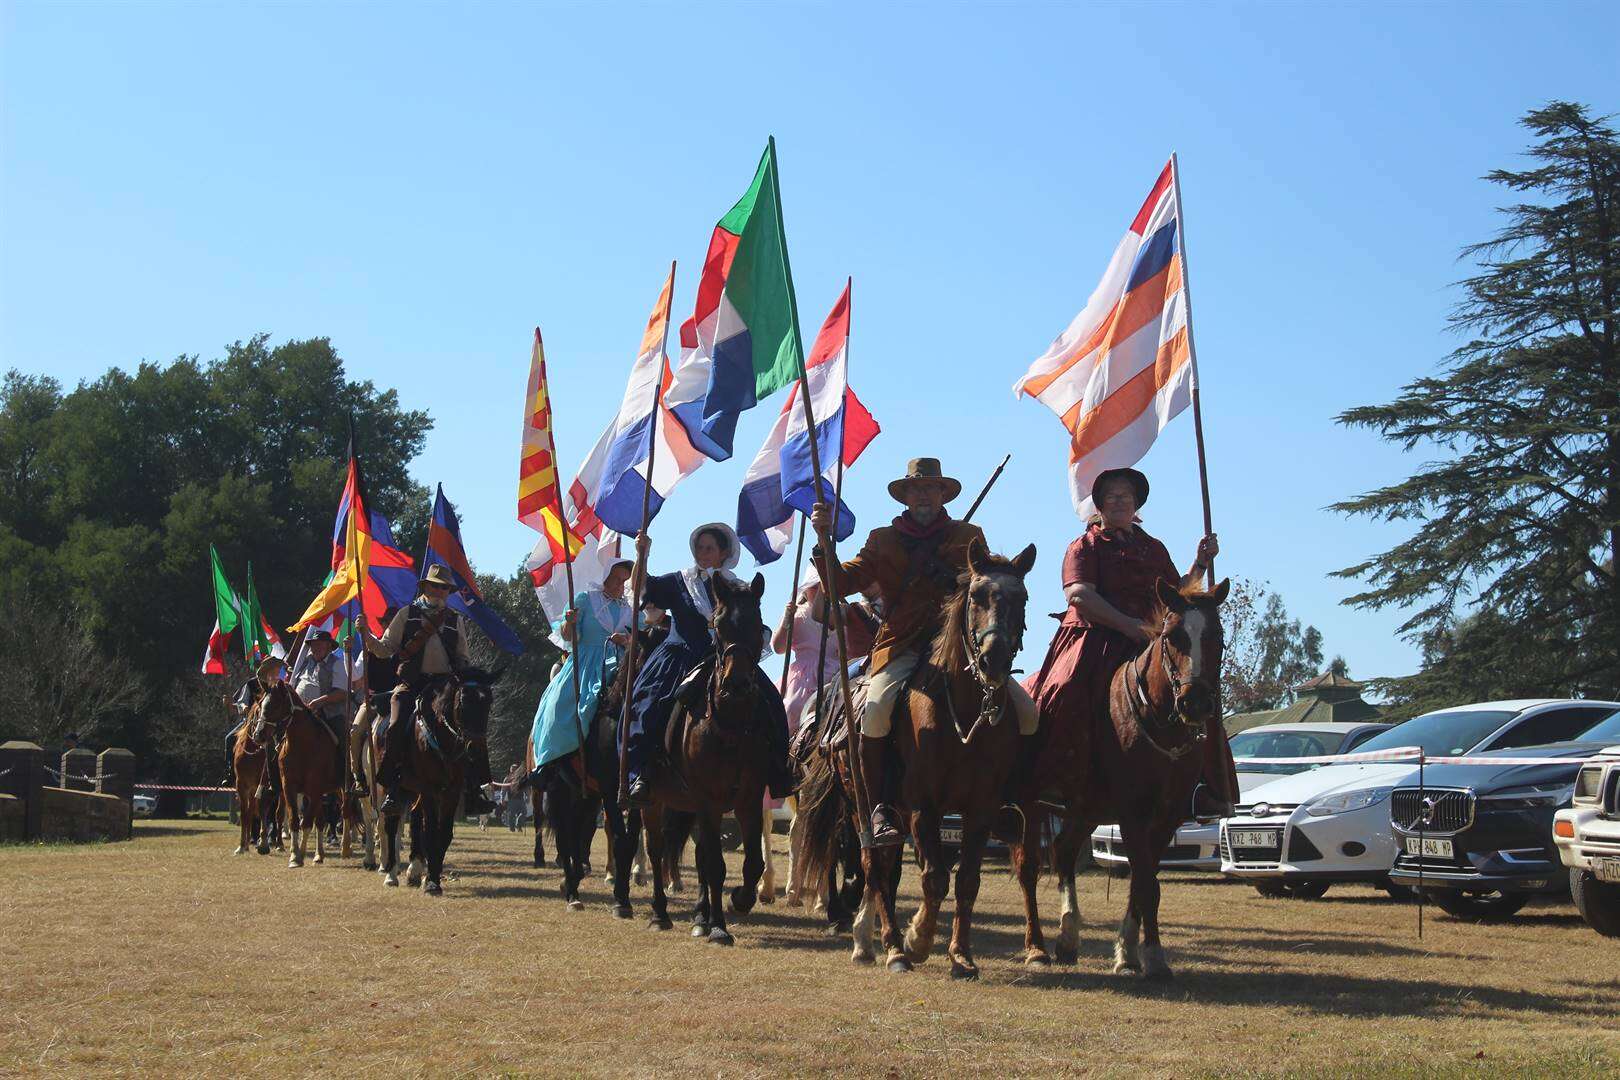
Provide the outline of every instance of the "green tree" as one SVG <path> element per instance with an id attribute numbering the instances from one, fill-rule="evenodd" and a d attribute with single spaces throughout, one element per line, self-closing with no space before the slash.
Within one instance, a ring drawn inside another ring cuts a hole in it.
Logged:
<path id="1" fill-rule="evenodd" d="M 1222 612 L 1226 643 L 1223 655 L 1222 686 L 1223 706 L 1226 713 L 1246 713 L 1279 708 L 1293 701 L 1293 688 L 1322 672 L 1322 635 L 1316 628 L 1290 616 L 1281 597 L 1260 583 L 1236 578 Z"/>
<path id="2" fill-rule="evenodd" d="M 1543 695 L 1620 693 L 1620 390 L 1620 344 L 1616 322 L 1620 293 L 1620 143 L 1613 128 L 1580 105 L 1556 101 L 1523 117 L 1533 137 L 1530 168 L 1490 172 L 1486 179 L 1526 199 L 1501 209 L 1506 222 L 1494 238 L 1465 249 L 1478 271 L 1460 282 L 1464 295 L 1450 319 L 1468 337 L 1436 375 L 1414 380 L 1393 403 L 1350 409 L 1338 418 L 1343 424 L 1370 429 L 1408 450 L 1423 447 L 1442 455 L 1407 479 L 1334 505 L 1342 513 L 1416 525 L 1407 540 L 1338 574 L 1364 580 L 1367 587 L 1345 601 L 1360 608 L 1413 608 L 1400 628 L 1425 654 L 1424 673 L 1385 684 L 1396 701 L 1420 696 L 1448 703 L 1485 697 L 1508 685 Z"/>

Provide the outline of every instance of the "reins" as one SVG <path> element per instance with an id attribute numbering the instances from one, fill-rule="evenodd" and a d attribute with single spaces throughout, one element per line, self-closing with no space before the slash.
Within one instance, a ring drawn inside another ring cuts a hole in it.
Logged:
<path id="1" fill-rule="evenodd" d="M 964 732 L 954 704 L 954 685 L 945 680 L 944 693 L 948 713 L 964 744 L 968 743 L 981 724 L 996 725 L 1007 707 L 1009 675 L 1003 678 L 999 685 L 994 685 L 982 666 L 981 653 L 981 637 L 970 623 L 971 605 L 964 602 L 961 606 L 962 612 L 961 625 L 957 628 L 963 650 L 966 655 L 966 668 L 977 686 L 980 700 L 979 710 L 971 726 Z M 1011 650 L 1015 657 L 1023 644 L 1021 632 Z M 948 673 L 936 669 L 936 677 L 944 682 Z"/>
<path id="2" fill-rule="evenodd" d="M 1125 673 L 1127 683 L 1126 700 L 1133 720 L 1139 733 L 1150 746 L 1171 761 L 1178 761 L 1202 745 L 1208 736 L 1202 726 L 1189 723 L 1177 704 L 1179 692 L 1187 685 L 1178 680 L 1169 662 L 1168 652 L 1162 634 L 1127 662 Z M 1190 733 L 1188 740 L 1173 749 L 1168 749 L 1154 738 L 1144 712 L 1152 709 L 1147 699 L 1145 675 L 1139 662 L 1144 654 L 1157 649 L 1161 666 L 1170 685 L 1171 699 L 1171 718 L 1180 722 L 1180 728 Z"/>

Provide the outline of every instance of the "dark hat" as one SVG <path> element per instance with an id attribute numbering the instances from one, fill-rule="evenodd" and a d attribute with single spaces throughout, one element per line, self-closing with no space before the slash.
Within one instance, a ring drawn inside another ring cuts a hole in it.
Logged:
<path id="1" fill-rule="evenodd" d="M 314 629 L 308 634 L 307 643 L 312 644 L 318 642 L 336 643 L 334 636 L 329 630 L 321 629 Z"/>
<path id="2" fill-rule="evenodd" d="M 948 502 L 957 497 L 961 491 L 961 484 L 956 479 L 943 475 L 939 459 L 930 457 L 910 459 L 905 476 L 889 482 L 888 491 L 897 501 L 904 501 L 903 493 L 908 484 L 917 480 L 942 480 L 946 486 L 946 493 L 943 501 Z"/>
<path id="3" fill-rule="evenodd" d="M 435 564 L 430 566 L 418 582 L 419 590 L 427 585 L 438 585 L 454 591 L 457 587 L 455 582 L 448 568 L 442 564 Z"/>
<path id="4" fill-rule="evenodd" d="M 1133 468 L 1124 467 L 1105 470 L 1097 476 L 1092 485 L 1091 495 L 1092 503 L 1100 509 L 1102 501 L 1101 494 L 1106 484 L 1112 480 L 1123 477 L 1128 480 L 1133 488 L 1137 507 L 1144 505 L 1148 499 L 1150 489 L 1148 480 L 1143 473 Z"/>
<path id="5" fill-rule="evenodd" d="M 280 678 L 284 667 L 283 661 L 280 657 L 268 656 L 261 660 L 255 668 L 255 674 L 262 686 L 266 681 Z"/>

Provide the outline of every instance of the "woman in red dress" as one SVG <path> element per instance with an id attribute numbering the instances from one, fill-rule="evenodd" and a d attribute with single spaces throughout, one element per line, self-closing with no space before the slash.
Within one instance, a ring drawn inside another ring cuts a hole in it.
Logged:
<path id="1" fill-rule="evenodd" d="M 1093 718 L 1107 716 L 1108 685 L 1117 669 L 1153 639 L 1155 629 L 1146 621 L 1157 608 L 1156 585 L 1161 580 L 1178 589 L 1196 584 L 1220 550 L 1215 534 L 1200 540 L 1195 559 L 1185 574 L 1178 572 L 1164 544 L 1144 531 L 1136 515 L 1150 493 L 1147 478 L 1134 468 L 1104 470 L 1093 483 L 1092 498 L 1101 515 L 1067 550 L 1063 563 L 1063 584 L 1068 605 L 1031 692 L 1039 707 L 1047 743 L 1042 759 L 1061 769 L 1072 757 L 1089 756 Z M 1209 800 L 1199 807 L 1200 813 L 1216 813 L 1236 798 L 1237 786 L 1229 749 L 1223 737 L 1207 741 L 1204 778 Z"/>

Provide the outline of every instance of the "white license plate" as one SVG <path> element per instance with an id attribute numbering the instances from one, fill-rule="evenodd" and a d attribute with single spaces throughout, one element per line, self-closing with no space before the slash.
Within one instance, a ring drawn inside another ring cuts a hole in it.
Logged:
<path id="1" fill-rule="evenodd" d="M 1450 859 L 1454 857 L 1453 840 L 1447 839 L 1420 837 L 1405 837 L 1406 854 L 1416 856 L 1432 856 Z"/>
<path id="2" fill-rule="evenodd" d="M 960 844 L 962 840 L 962 829 L 955 827 L 942 827 L 939 833 L 941 842 L 951 844 Z"/>
<path id="3" fill-rule="evenodd" d="M 1594 875 L 1600 881 L 1612 883 L 1620 883 L 1620 858 L 1610 857 L 1600 857 L 1593 860 Z"/>
<path id="4" fill-rule="evenodd" d="M 1230 846 L 1248 848 L 1269 848 L 1278 847 L 1280 843 L 1280 830 L 1272 829 L 1235 829 L 1228 831 Z"/>

